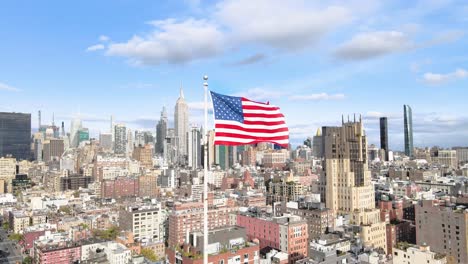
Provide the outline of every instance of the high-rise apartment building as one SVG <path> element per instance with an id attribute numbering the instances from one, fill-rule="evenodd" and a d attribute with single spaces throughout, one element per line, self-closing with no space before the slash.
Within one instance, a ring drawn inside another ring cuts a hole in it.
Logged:
<path id="1" fill-rule="evenodd" d="M 120 211 L 119 216 L 119 227 L 127 231 L 131 231 L 133 234 L 135 239 L 140 241 L 143 240 L 151 241 L 155 242 L 164 240 L 165 232 L 165 228 L 164 224 L 165 220 L 165 216 L 161 208 L 161 204 L 157 204 L 149 206 L 129 206 L 124 210 Z"/>
<path id="2" fill-rule="evenodd" d="M 341 127 L 322 127 L 325 158 L 324 171 L 320 179 L 321 191 L 326 203 L 326 207 L 331 209 L 337 214 L 350 215 L 351 224 L 360 225 L 361 229 L 360 235 L 365 246 L 386 249 L 386 223 L 380 220 L 380 211 L 375 208 L 375 194 L 374 187 L 371 181 L 371 173 L 368 168 L 367 145 L 367 138 L 364 131 L 362 121 L 355 122 L 343 122 Z"/>
<path id="3" fill-rule="evenodd" d="M 189 131 L 189 112 L 187 103 L 185 101 L 184 94 L 182 88 L 180 90 L 180 95 L 175 105 L 174 120 L 175 135 L 178 139 L 177 149 L 178 151 L 178 156 L 179 162 L 186 163 L 185 158 L 187 154 L 187 134 Z"/>
<path id="4" fill-rule="evenodd" d="M 152 145 L 148 144 L 147 145 L 135 147 L 133 151 L 133 159 L 137 160 L 140 162 L 140 166 L 149 169 L 153 168 L 153 164 L 152 155 L 153 150 Z"/>
<path id="5" fill-rule="evenodd" d="M 169 232 L 168 241 L 169 247 L 172 247 L 183 244 L 187 233 L 190 233 L 203 230 L 203 203 L 199 202 L 194 202 L 190 203 L 176 203 L 173 210 L 169 215 Z M 230 204 L 221 206 L 209 208 L 208 213 L 208 226 L 209 230 L 216 228 L 227 226 L 229 223 L 230 214 L 239 210 L 235 205 Z"/>
<path id="6" fill-rule="evenodd" d="M 47 162 L 54 160 L 60 160 L 61 157 L 64 152 L 64 140 L 62 139 L 52 139 L 44 141 L 43 148 L 43 159 L 46 163 Z"/>
<path id="7" fill-rule="evenodd" d="M 0 157 L 0 183 L 4 183 L 0 185 L 0 193 L 11 192 L 12 190 L 12 181 L 15 177 L 16 173 L 16 160 L 13 158 L 6 158 Z"/>
<path id="8" fill-rule="evenodd" d="M 31 155 L 31 114 L 15 113 L 10 113 L 0 112 L 0 157 L 5 157 L 10 155 L 18 160 L 30 159 Z"/>
<path id="9" fill-rule="evenodd" d="M 425 244 L 430 246 L 431 250 L 438 253 L 443 253 L 447 255 L 447 263 L 468 263 L 468 210 L 463 207 L 458 207 L 448 204 L 444 201 L 430 200 L 424 200 L 415 206 L 416 242 L 419 246 Z"/>
<path id="10" fill-rule="evenodd" d="M 405 152 L 406 156 L 411 157 L 413 157 L 413 129 L 412 114 L 412 110 L 410 106 L 408 105 L 404 105 L 404 142 Z"/>
<path id="11" fill-rule="evenodd" d="M 161 116 L 159 121 L 156 127 L 156 145 L 155 152 L 158 154 L 163 154 L 164 152 L 164 145 L 167 135 L 167 129 L 168 123 L 167 112 L 165 107 L 164 106 L 161 112 Z"/>
<path id="12" fill-rule="evenodd" d="M 456 147 L 452 148 L 456 151 L 456 154 L 458 163 L 463 164 L 468 163 L 468 148 L 466 147 Z"/>
<path id="13" fill-rule="evenodd" d="M 117 154 L 126 154 L 127 140 L 127 133 L 126 126 L 123 124 L 118 124 L 114 126 L 115 133 L 114 131 L 114 135 L 115 137 L 114 146 L 114 152 Z"/>
<path id="14" fill-rule="evenodd" d="M 100 135 L 99 142 L 102 149 L 106 151 L 112 151 L 113 146 L 112 143 L 112 133 L 101 133 Z"/>
<path id="15" fill-rule="evenodd" d="M 287 254 L 288 254 L 288 263 L 292 264 L 301 259 L 305 258 L 308 253 L 308 223 L 300 217 L 296 216 L 287 216 L 268 218 L 258 217 L 249 213 L 242 213 L 237 215 L 237 226 L 245 227 L 248 239 L 258 239 L 260 243 L 260 249 L 267 247 L 278 249 Z"/>
<path id="16" fill-rule="evenodd" d="M 317 158 L 321 158 L 323 157 L 322 132 L 320 128 L 318 128 L 315 135 L 312 140 L 312 148 L 313 156 Z"/>
<path id="17" fill-rule="evenodd" d="M 388 128 L 387 117 L 381 117 L 380 120 L 380 148 L 384 150 L 385 156 L 385 161 L 389 161 L 388 152 L 389 151 L 388 144 Z"/>
<path id="18" fill-rule="evenodd" d="M 192 168 L 193 169 L 197 169 L 201 167 L 202 167 L 201 162 L 202 155 L 201 150 L 201 133 L 199 128 L 195 127 L 193 127 L 188 134 L 187 142 L 188 150 L 188 166 Z"/>

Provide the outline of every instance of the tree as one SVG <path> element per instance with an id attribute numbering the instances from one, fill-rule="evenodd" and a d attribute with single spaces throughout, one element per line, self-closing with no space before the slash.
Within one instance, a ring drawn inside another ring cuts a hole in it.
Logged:
<path id="1" fill-rule="evenodd" d="M 60 212 L 62 212 L 66 214 L 70 214 L 71 212 L 71 208 L 68 206 L 60 206 L 59 211 Z"/>
<path id="2" fill-rule="evenodd" d="M 94 230 L 93 232 L 94 236 L 100 238 L 104 240 L 114 240 L 117 236 L 119 234 L 119 230 L 118 227 L 114 226 L 112 226 L 112 227 L 106 230 Z"/>
<path id="3" fill-rule="evenodd" d="M 2 226 L 4 228 L 2 229 L 8 230 L 9 228 L 9 223 L 7 222 L 3 222 Z"/>
<path id="4" fill-rule="evenodd" d="M 22 264 L 32 264 L 32 258 L 29 256 L 28 256 L 24 258 L 22 262 Z"/>
<path id="5" fill-rule="evenodd" d="M 158 260 L 158 258 L 155 253 L 151 248 L 143 248 L 141 251 L 141 255 L 142 255 L 147 259 L 151 261 L 153 261 L 153 262 Z"/>
<path id="6" fill-rule="evenodd" d="M 9 238 L 10 240 L 18 242 L 19 241 L 23 239 L 23 235 L 15 233 L 14 233 L 10 235 Z"/>

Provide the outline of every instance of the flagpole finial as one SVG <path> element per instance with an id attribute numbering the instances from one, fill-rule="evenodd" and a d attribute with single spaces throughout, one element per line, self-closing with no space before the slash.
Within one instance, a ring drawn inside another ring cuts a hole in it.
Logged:
<path id="1" fill-rule="evenodd" d="M 203 78 L 205 82 L 206 81 L 208 80 L 208 76 L 206 75 L 205 74 Z"/>

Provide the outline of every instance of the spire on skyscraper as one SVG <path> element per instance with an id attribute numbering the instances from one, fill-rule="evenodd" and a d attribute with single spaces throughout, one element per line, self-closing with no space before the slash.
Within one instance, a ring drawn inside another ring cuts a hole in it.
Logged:
<path id="1" fill-rule="evenodd" d="M 184 95 L 182 86 L 182 82 L 181 81 L 180 90 L 180 94 L 179 98 L 180 98 L 184 99 Z"/>

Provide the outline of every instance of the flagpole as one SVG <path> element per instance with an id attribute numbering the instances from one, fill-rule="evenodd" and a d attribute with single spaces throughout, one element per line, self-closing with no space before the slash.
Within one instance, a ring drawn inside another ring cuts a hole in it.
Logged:
<path id="1" fill-rule="evenodd" d="M 207 250 L 208 246 L 208 185 L 207 181 L 208 175 L 208 168 L 207 161 L 208 157 L 207 153 L 208 145 L 207 147 L 208 142 L 207 138 L 208 128 L 207 122 L 208 112 L 208 99 L 207 101 L 208 93 L 208 76 L 206 75 L 203 77 L 204 81 L 204 126 L 205 126 L 203 135 L 204 147 L 204 193 L 203 197 L 204 205 L 204 226 L 203 230 L 204 236 L 203 259 L 203 264 L 208 264 L 208 254 Z"/>

